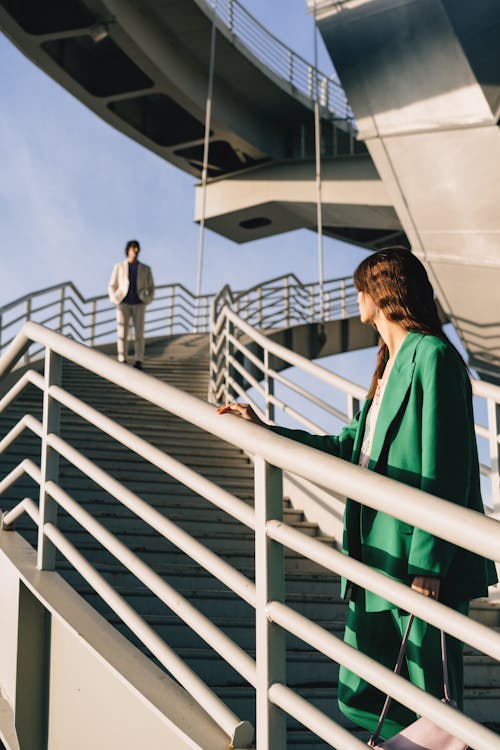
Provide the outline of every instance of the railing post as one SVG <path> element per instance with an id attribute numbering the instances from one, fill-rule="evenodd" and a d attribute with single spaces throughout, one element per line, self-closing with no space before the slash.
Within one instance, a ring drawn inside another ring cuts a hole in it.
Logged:
<path id="1" fill-rule="evenodd" d="M 314 70 L 313 68 L 310 64 L 308 67 L 307 81 L 308 91 L 308 95 L 311 100 L 313 99 L 314 93 Z"/>
<path id="2" fill-rule="evenodd" d="M 0 355 L 1 353 L 2 347 L 3 321 L 3 317 L 1 313 L 0 316 Z"/>
<path id="3" fill-rule="evenodd" d="M 175 284 L 171 285 L 170 304 L 170 318 L 169 329 L 168 331 L 169 335 L 173 335 L 174 316 L 175 304 Z"/>
<path id="4" fill-rule="evenodd" d="M 233 0 L 228 0 L 228 27 L 231 32 L 233 32 L 234 24 L 234 13 Z"/>
<path id="5" fill-rule="evenodd" d="M 491 479 L 492 497 L 493 513 L 496 518 L 500 518 L 500 445 L 498 442 L 498 436 L 500 425 L 500 405 L 495 402 L 493 398 L 487 398 L 487 405 L 489 439 L 491 468 Z"/>
<path id="6" fill-rule="evenodd" d="M 347 413 L 348 417 L 352 420 L 357 413 L 359 412 L 360 408 L 360 400 L 356 398 L 349 394 L 348 397 L 347 409 Z"/>
<path id="7" fill-rule="evenodd" d="M 257 293 L 257 298 L 258 302 L 257 307 L 258 318 L 257 325 L 259 329 L 262 329 L 263 325 L 262 310 L 262 286 L 259 286 Z"/>
<path id="8" fill-rule="evenodd" d="M 284 572 L 284 553 L 283 546 L 267 538 L 266 527 L 268 521 L 273 519 L 282 520 L 283 504 L 282 475 L 281 470 L 269 464 L 260 456 L 256 456 L 254 465 L 255 479 L 255 569 L 256 591 L 256 663 L 257 667 L 256 710 L 257 719 L 256 746 L 261 750 L 286 750 L 286 717 L 283 711 L 269 701 L 269 689 L 274 684 L 286 684 L 286 647 L 285 634 L 282 628 L 270 621 L 267 612 L 268 603 L 272 601 L 284 602 L 285 593 Z"/>
<path id="9" fill-rule="evenodd" d="M 51 386 L 61 384 L 62 361 L 60 356 L 47 348 L 45 355 L 44 385 L 43 400 L 43 423 L 41 447 L 41 469 L 39 503 L 39 519 L 37 565 L 39 570 L 55 570 L 55 546 L 44 537 L 44 524 L 49 523 L 55 524 L 57 519 L 57 503 L 46 493 L 46 483 L 50 481 L 58 482 L 59 462 L 59 454 L 48 445 L 48 435 L 53 434 L 59 435 L 60 425 L 60 404 L 50 397 L 49 390 Z"/>
<path id="10" fill-rule="evenodd" d="M 288 276 L 285 280 L 285 293 L 284 297 L 285 307 L 285 321 L 286 327 L 290 327 L 290 289 L 289 280 Z"/>
<path id="11" fill-rule="evenodd" d="M 288 79 L 290 84 L 293 85 L 294 65 L 294 52 L 290 49 L 288 53 Z"/>
<path id="12" fill-rule="evenodd" d="M 60 292 L 59 315 L 58 333 L 63 334 L 64 319 L 64 315 L 65 309 L 64 310 L 65 302 L 65 286 L 63 285 Z"/>
<path id="13" fill-rule="evenodd" d="M 97 303 L 94 298 L 91 303 L 91 309 L 90 332 L 90 339 L 89 343 L 92 348 L 95 343 L 95 336 L 96 314 L 96 307 Z"/>
<path id="14" fill-rule="evenodd" d="M 230 321 L 228 317 L 226 317 L 225 326 L 225 335 L 226 339 L 225 344 L 225 360 L 226 364 L 225 381 L 225 399 L 227 405 L 231 400 L 230 368 L 230 361 L 232 352 L 230 338 L 234 331 L 234 325 Z"/>
<path id="15" fill-rule="evenodd" d="M 315 316 L 315 307 L 314 292 L 314 288 L 315 287 L 311 286 L 309 291 L 310 303 L 310 322 L 314 322 Z"/>
<path id="16" fill-rule="evenodd" d="M 270 397 L 274 396 L 274 378 L 269 376 L 269 358 L 270 356 L 267 348 L 264 352 L 264 369 L 265 391 L 265 415 L 267 420 L 274 423 L 275 413 L 275 406 L 270 399 Z"/>
<path id="17" fill-rule="evenodd" d="M 210 307 L 209 300 L 208 296 L 205 297 L 204 308 L 204 331 L 209 331 L 210 329 Z"/>
<path id="18" fill-rule="evenodd" d="M 346 282 L 344 278 L 341 282 L 341 318 L 343 319 L 347 318 L 346 292 Z"/>
<path id="19" fill-rule="evenodd" d="M 31 320 L 32 308 L 32 300 L 30 296 L 26 301 L 25 319 L 26 321 L 27 322 Z M 27 363 L 31 360 L 30 359 L 29 349 L 28 347 L 24 356 L 24 362 Z"/>

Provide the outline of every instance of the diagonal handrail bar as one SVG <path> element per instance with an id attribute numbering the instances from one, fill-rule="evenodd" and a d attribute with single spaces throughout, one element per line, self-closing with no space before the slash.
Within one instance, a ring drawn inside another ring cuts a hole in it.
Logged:
<path id="1" fill-rule="evenodd" d="M 262 456 L 271 464 L 343 496 L 347 496 L 476 553 L 500 561 L 500 522 L 484 517 L 478 513 L 398 482 L 312 448 L 301 445 L 295 441 L 263 430 L 257 426 L 234 418 L 216 419 L 214 407 L 199 399 L 166 383 L 152 382 L 150 377 L 139 371 L 127 371 L 116 362 L 100 352 L 91 350 L 52 331 L 31 322 L 26 324 L 6 354 L 0 361 L 0 378 L 10 369 L 31 341 L 35 341 L 90 371 L 216 436 L 250 453 Z"/>

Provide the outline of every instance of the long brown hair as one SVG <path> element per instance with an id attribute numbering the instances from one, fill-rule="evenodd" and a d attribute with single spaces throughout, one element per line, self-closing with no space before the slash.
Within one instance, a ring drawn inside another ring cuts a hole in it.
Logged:
<path id="1" fill-rule="evenodd" d="M 386 248 L 374 253 L 363 260 L 354 272 L 354 283 L 358 291 L 368 293 L 375 304 L 384 314 L 387 319 L 400 325 L 407 330 L 411 330 L 429 335 L 433 335 L 452 345 L 442 329 L 432 287 L 425 268 L 415 255 L 403 247 L 396 246 Z M 375 370 L 367 397 L 373 398 L 378 380 L 382 376 L 389 353 L 386 343 L 380 338 Z"/>

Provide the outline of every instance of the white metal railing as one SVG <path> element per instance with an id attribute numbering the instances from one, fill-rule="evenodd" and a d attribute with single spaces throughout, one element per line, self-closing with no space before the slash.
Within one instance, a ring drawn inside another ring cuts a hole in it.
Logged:
<path id="1" fill-rule="evenodd" d="M 85 298 L 72 282 L 64 282 L 28 294 L 0 307 L 0 356 L 12 341 L 15 334 L 25 322 L 34 321 L 87 345 L 94 346 L 114 340 L 116 335 L 115 306 L 111 304 L 106 294 Z M 227 294 L 236 299 L 239 313 L 254 326 L 269 328 L 290 325 L 299 322 L 317 320 L 319 315 L 319 288 L 317 282 L 303 285 L 292 273 L 268 281 L 242 293 L 232 293 L 227 286 L 216 298 L 224 302 Z M 207 294 L 197 297 L 180 283 L 157 286 L 154 300 L 148 307 L 145 323 L 145 336 L 181 334 L 188 332 L 209 332 L 210 318 L 214 294 Z M 343 294 L 343 305 L 352 313 L 352 286 L 346 278 L 325 282 L 325 297 L 327 310 L 337 304 L 336 294 Z M 40 353 L 40 349 L 33 345 L 25 355 L 25 361 L 34 360 Z"/>
<path id="2" fill-rule="evenodd" d="M 351 318 L 358 314 L 357 293 L 351 277 L 327 280 L 321 285 L 317 282 L 303 284 L 294 274 L 288 274 L 241 292 L 235 292 L 227 285 L 214 297 L 211 307 L 210 338 L 210 362 L 209 401 L 216 403 L 225 403 L 233 396 L 243 396 L 242 379 L 253 385 L 260 394 L 266 398 L 264 408 L 255 405 L 259 413 L 272 420 L 275 406 L 296 413 L 290 405 L 278 404 L 274 389 L 274 381 L 283 383 L 300 395 L 319 405 L 320 401 L 310 392 L 295 385 L 274 370 L 270 371 L 271 340 L 257 332 L 276 330 L 302 324 Z M 309 361 L 299 357 L 283 346 L 275 350 L 281 360 L 289 365 L 300 363 L 310 372 Z M 349 383 L 348 389 L 353 391 L 358 402 L 364 397 L 364 389 Z M 316 429 L 314 425 L 303 416 L 298 419 L 305 427 Z M 337 387 L 342 387 L 343 379 L 332 376 L 331 384 L 335 381 Z M 320 403 L 326 411 L 336 414 L 326 403 Z M 322 369 L 312 364 L 313 370 L 318 374 Z M 349 414 L 355 406 L 354 400 L 350 405 Z"/>
<path id="3" fill-rule="evenodd" d="M 281 306 L 271 303 L 268 316 L 262 310 L 259 288 L 235 294 L 226 286 L 212 301 L 211 325 L 209 401 L 218 405 L 240 398 L 249 403 L 264 420 L 275 423 L 277 414 L 292 419 L 295 426 L 323 435 L 333 432 L 324 426 L 333 419 L 344 425 L 349 423 L 357 412 L 366 395 L 366 389 L 277 343 L 257 330 L 321 319 L 318 313 L 319 285 L 302 285 L 295 278 L 293 286 L 285 276 L 280 288 Z M 494 514 L 500 518 L 500 387 L 472 378 L 473 393 L 477 400 L 483 402 L 486 424 L 475 423 L 476 438 L 486 442 L 487 462 L 480 462 L 481 475 L 489 480 L 491 489 L 491 504 Z M 351 279 L 339 279 L 325 284 L 325 321 L 354 317 L 357 313 L 356 292 Z M 281 370 L 288 367 L 307 377 L 307 386 L 303 386 L 288 372 L 285 376 Z M 332 402 L 335 396 L 345 399 L 346 408 L 337 408 Z M 308 316 L 307 305 L 307 289 L 311 289 L 312 305 Z M 326 385 L 330 389 L 326 398 L 320 398 L 317 394 Z M 313 421 L 310 415 L 311 409 L 319 416 L 319 421 Z M 245 305 L 245 319 L 236 313 Z"/>
<path id="4" fill-rule="evenodd" d="M 197 0 L 209 7 L 215 5 L 218 18 L 224 25 L 233 42 L 239 42 L 270 70 L 290 85 L 292 89 L 307 97 L 311 102 L 316 100 L 316 95 L 322 108 L 336 119 L 353 121 L 353 115 L 342 86 L 335 75 L 328 76 L 321 72 L 277 38 L 246 10 L 243 4 L 235 0 Z"/>
<path id="5" fill-rule="evenodd" d="M 34 321 L 90 346 L 94 346 L 113 340 L 116 335 L 115 308 L 106 294 L 85 298 L 72 282 L 64 282 L 25 295 L 0 308 L 0 355 L 11 342 L 15 334 L 25 322 Z M 180 283 L 157 285 L 154 301 L 149 305 L 145 323 L 146 336 L 163 335 L 208 330 L 211 301 L 214 295 L 208 294 L 197 297 Z M 40 352 L 32 346 L 25 356 L 26 361 L 33 360 Z"/>
<path id="6" fill-rule="evenodd" d="M 499 522 L 277 435 L 240 419 L 217 417 L 213 407 L 195 397 L 137 371 L 126 371 L 112 359 L 32 322 L 26 324 L 0 361 L 0 379 L 16 365 L 32 342 L 45 349 L 44 377 L 30 369 L 0 402 L 0 414 L 17 398 L 28 382 L 42 390 L 43 422 L 27 414 L 0 442 L 1 453 L 27 428 L 41 438 L 40 467 L 27 458 L 0 481 L 0 496 L 25 472 L 41 486 L 38 505 L 28 497 L 2 517 L 5 530 L 25 511 L 38 523 L 38 566 L 43 569 L 54 569 L 56 547 L 110 606 L 227 733 L 234 747 L 250 746 L 252 730 L 248 723 L 233 714 L 224 704 L 95 570 L 57 527 L 57 506 L 61 506 L 224 658 L 256 690 L 258 750 L 286 750 L 286 713 L 292 716 L 338 750 L 361 750 L 367 746 L 287 686 L 285 631 L 293 634 L 326 656 L 352 670 L 384 692 L 389 692 L 400 702 L 432 720 L 478 750 L 500 750 L 499 736 L 414 686 L 284 604 L 283 551 L 285 547 L 378 594 L 495 659 L 500 661 L 500 633 L 406 587 L 283 523 L 282 516 L 282 471 L 291 472 L 340 496 L 348 496 L 457 545 L 500 562 Z M 237 519 L 255 532 L 255 584 L 69 445 L 59 434 L 59 411 L 62 404 L 77 414 Z M 256 610 L 257 649 L 255 661 L 86 512 L 66 491 L 58 474 L 56 457 L 62 455 L 67 460 L 224 583 Z M 60 386 L 62 360 L 71 361 L 104 379 L 232 444 L 254 456 L 255 492 L 254 509 L 87 405 Z"/>

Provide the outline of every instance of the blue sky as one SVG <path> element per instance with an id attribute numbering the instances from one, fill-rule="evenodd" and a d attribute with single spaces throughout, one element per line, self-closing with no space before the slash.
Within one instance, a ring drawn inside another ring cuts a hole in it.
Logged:
<path id="1" fill-rule="evenodd" d="M 195 291 L 198 227 L 193 221 L 194 179 L 125 137 L 99 119 L 20 54 L 4 36 L 0 36 L 0 70 L 9 71 L 0 88 L 0 161 L 3 170 L 0 185 L 0 219 L 3 237 L 1 261 L 2 277 L 9 280 L 0 297 L 0 305 L 28 292 L 66 280 L 73 280 L 85 295 L 104 293 L 113 262 L 122 257 L 124 242 L 131 237 L 140 238 L 143 248 L 142 260 L 152 265 L 157 282 L 179 281 Z M 317 242 L 315 233 L 304 230 L 240 246 L 207 231 L 205 243 L 206 256 L 203 291 L 215 291 L 227 282 L 241 289 L 269 277 L 294 270 L 305 282 L 317 278 Z M 306 13 L 304 0 L 247 0 L 246 6 L 265 26 L 308 59 L 313 60 L 313 18 Z M 348 274 L 365 253 L 327 238 L 325 242 L 325 276 L 330 277 Z M 331 73 L 330 61 L 320 42 L 321 68 Z M 214 109 L 218 102 L 214 91 Z"/>

